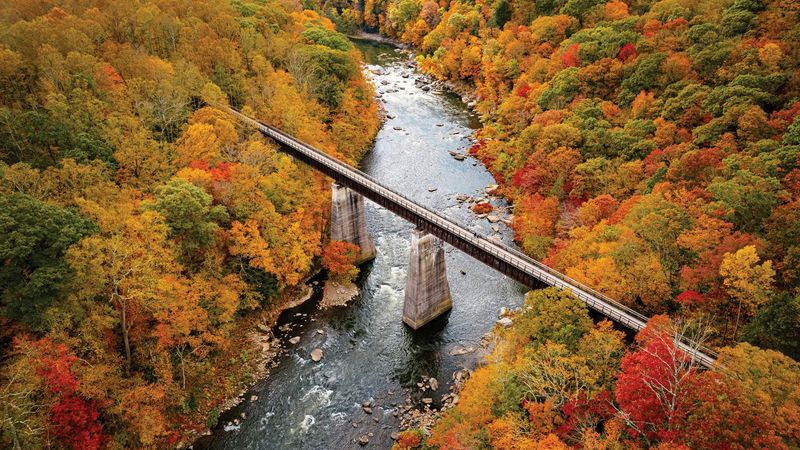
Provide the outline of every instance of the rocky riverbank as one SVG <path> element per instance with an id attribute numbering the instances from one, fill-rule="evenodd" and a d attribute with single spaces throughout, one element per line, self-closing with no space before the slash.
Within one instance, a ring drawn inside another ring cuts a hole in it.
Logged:
<path id="1" fill-rule="evenodd" d="M 245 349 L 254 355 L 238 373 L 250 373 L 249 377 L 239 380 L 239 389 L 236 395 L 226 398 L 217 408 L 217 414 L 222 414 L 237 406 L 246 400 L 245 394 L 254 384 L 268 377 L 271 369 L 277 366 L 278 357 L 284 350 L 282 341 L 276 338 L 273 330 L 282 312 L 300 305 L 307 301 L 313 296 L 314 288 L 319 282 L 310 278 L 307 282 L 284 294 L 284 299 L 278 302 L 279 306 L 268 310 L 263 310 L 242 318 L 239 324 L 240 333 L 244 334 Z M 192 442 L 201 437 L 212 434 L 210 428 L 206 428 L 189 436 L 186 442 L 179 443 L 176 448 L 192 448 Z M 247 417 L 242 413 L 241 417 L 226 424 L 226 427 L 238 426 L 240 419 L 243 420 Z M 251 396 L 250 401 L 256 401 L 257 397 Z M 241 339 L 233 338 L 234 342 Z"/>
<path id="2" fill-rule="evenodd" d="M 323 291 L 323 296 L 319 306 L 325 308 L 335 306 L 344 306 L 350 301 L 359 295 L 360 291 L 357 285 L 352 282 L 345 282 L 345 283 L 332 279 L 325 280 Z"/>

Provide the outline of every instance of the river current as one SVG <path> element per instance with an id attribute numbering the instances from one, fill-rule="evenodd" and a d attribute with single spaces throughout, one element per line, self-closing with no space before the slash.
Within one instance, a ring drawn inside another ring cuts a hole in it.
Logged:
<path id="1" fill-rule="evenodd" d="M 283 312 L 275 331 L 286 349 L 267 378 L 248 391 L 242 404 L 222 416 L 213 434 L 195 443 L 197 449 L 348 449 L 361 447 L 354 441 L 365 434 L 370 442 L 363 448 L 388 449 L 393 444 L 390 435 L 399 425 L 396 409 L 410 395 L 416 401 L 432 396 L 435 404 L 449 390 L 452 374 L 463 367 L 474 369 L 480 362 L 479 351 L 468 352 L 480 346 L 481 338 L 492 329 L 501 307 L 519 307 L 525 288 L 451 247 L 445 245 L 447 272 L 453 300 L 453 311 L 415 333 L 401 322 L 408 257 L 413 226 L 372 202 L 366 201 L 367 227 L 377 246 L 377 259 L 362 266 L 358 283 L 362 293 L 346 306 L 319 310 L 319 286 L 310 302 Z M 495 183 L 490 173 L 472 157 L 459 162 L 450 151 L 465 153 L 471 144 L 469 137 L 479 123 L 458 96 L 417 81 L 423 77 L 407 64 L 410 55 L 386 45 L 358 42 L 366 60 L 368 75 L 376 86 L 388 118 L 377 137 L 373 148 L 362 161 L 361 169 L 388 186 L 478 232 L 511 243 L 512 232 L 501 222 L 493 224 L 469 211 L 468 205 L 457 202 L 458 194 L 481 198 L 487 185 Z M 435 377 L 440 384 L 436 392 L 420 393 L 417 384 L 423 376 Z M 324 350 L 324 358 L 316 364 L 309 355 L 315 347 Z M 372 414 L 365 413 L 360 405 L 368 400 L 372 405 Z M 245 419 L 234 425 L 230 423 L 244 413 Z M 289 338 L 300 336 L 298 344 L 289 344 Z"/>

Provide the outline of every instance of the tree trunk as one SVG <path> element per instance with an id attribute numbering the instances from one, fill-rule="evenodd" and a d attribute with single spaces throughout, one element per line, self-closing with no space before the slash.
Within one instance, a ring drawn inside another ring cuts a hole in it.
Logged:
<path id="1" fill-rule="evenodd" d="M 120 301 L 121 309 L 121 326 L 122 330 L 126 361 L 126 376 L 130 376 L 131 366 L 131 354 L 129 338 L 129 332 L 127 320 L 127 310 L 125 301 Z"/>
<path id="2" fill-rule="evenodd" d="M 733 332 L 733 337 L 732 341 L 735 342 L 736 340 L 740 318 L 742 305 L 742 301 L 740 300 L 739 299 L 736 318 L 735 326 Z"/>
<path id="3" fill-rule="evenodd" d="M 186 386 L 185 362 L 184 353 L 184 347 L 182 347 L 177 351 L 179 358 L 180 362 L 181 374 L 181 381 L 182 389 L 185 390 Z"/>
<path id="4" fill-rule="evenodd" d="M 22 450 L 22 449 L 17 432 L 13 419 L 9 419 L 9 424 L 10 432 L 12 440 L 13 450 Z M 4 417 L 12 418 L 8 410 L 8 404 L 5 404 L 3 410 L 4 408 Z"/>

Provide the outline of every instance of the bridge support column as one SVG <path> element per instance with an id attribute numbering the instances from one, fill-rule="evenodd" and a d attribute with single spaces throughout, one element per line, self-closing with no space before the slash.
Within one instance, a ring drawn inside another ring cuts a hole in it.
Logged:
<path id="1" fill-rule="evenodd" d="M 363 197 L 348 188 L 332 183 L 332 210 L 330 232 L 330 239 L 351 243 L 360 246 L 360 254 L 356 261 L 357 265 L 375 258 L 376 254 L 375 244 L 367 232 Z"/>
<path id="2" fill-rule="evenodd" d="M 403 322 L 415 330 L 421 327 L 451 309 L 452 301 L 448 282 L 446 277 L 445 256 L 442 241 L 432 235 L 416 230 L 412 238 L 411 249 L 407 274 L 403 315 Z"/>

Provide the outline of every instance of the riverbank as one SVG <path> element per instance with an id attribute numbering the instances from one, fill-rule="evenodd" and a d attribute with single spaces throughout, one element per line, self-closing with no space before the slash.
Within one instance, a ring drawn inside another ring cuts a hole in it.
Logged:
<path id="1" fill-rule="evenodd" d="M 222 416 L 213 434 L 195 443 L 196 449 L 224 449 L 257 448 L 267 442 L 271 448 L 351 449 L 366 441 L 365 448 L 389 448 L 392 444 L 392 433 L 402 428 L 407 414 L 421 417 L 426 409 L 441 411 L 441 407 L 452 402 L 453 373 L 480 365 L 480 341 L 493 326 L 500 308 L 519 306 L 524 291 L 513 281 L 498 276 L 479 262 L 451 248 L 446 249 L 446 263 L 454 304 L 451 312 L 423 329 L 413 332 L 401 323 L 407 264 L 413 225 L 371 202 L 366 202 L 367 227 L 378 249 L 376 259 L 364 265 L 356 283 L 362 291 L 349 305 L 320 308 L 321 295 L 282 314 L 274 331 L 285 347 L 275 358 L 280 363 L 270 370 L 269 376 L 246 391 L 245 400 Z M 458 221 L 477 233 L 491 233 L 509 243 L 511 233 L 504 222 L 495 223 L 473 213 L 468 199 L 488 198 L 486 188 L 496 184 L 486 169 L 473 159 L 456 159 L 450 152 L 464 154 L 472 144 L 471 137 L 478 122 L 456 95 L 415 71 L 411 52 L 362 41 L 358 44 L 386 115 L 386 125 L 380 130 L 373 149 L 366 154 L 361 164 L 362 170 L 390 187 Z M 423 393 L 418 384 L 429 385 L 431 379 L 437 380 L 436 389 L 427 388 Z M 313 351 L 320 348 L 325 354 L 320 361 L 313 360 Z M 504 206 L 501 199 L 492 199 L 499 210 Z"/>
<path id="2" fill-rule="evenodd" d="M 280 316 L 286 310 L 297 307 L 312 298 L 316 287 L 320 285 L 320 271 L 317 267 L 310 274 L 306 281 L 294 289 L 284 293 L 272 309 L 255 311 L 240 318 L 229 340 L 243 352 L 254 355 L 239 366 L 233 374 L 240 375 L 239 379 L 233 380 L 235 395 L 229 395 L 218 405 L 211 410 L 205 412 L 206 416 L 220 416 L 246 400 L 245 394 L 254 384 L 267 378 L 271 369 L 276 366 L 277 357 L 283 350 L 282 341 L 276 337 L 274 330 Z M 177 444 L 176 448 L 190 447 L 199 437 L 211 435 L 211 430 L 216 424 L 216 420 L 206 421 L 206 426 L 200 430 L 194 430 L 181 442 Z"/>

